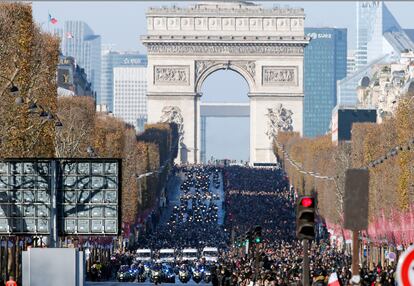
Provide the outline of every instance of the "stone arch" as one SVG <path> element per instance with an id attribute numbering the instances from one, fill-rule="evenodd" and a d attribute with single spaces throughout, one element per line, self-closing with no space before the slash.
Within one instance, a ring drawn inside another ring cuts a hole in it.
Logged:
<path id="1" fill-rule="evenodd" d="M 286 8 L 268 9 L 247 2 L 209 3 L 204 2 L 185 8 L 172 7 L 152 8 L 147 11 L 147 34 L 140 38 L 147 49 L 148 59 L 147 76 L 148 122 L 158 122 L 165 117 L 166 110 L 179 110 L 183 131 L 183 146 L 179 149 L 180 154 L 185 153 L 187 159 L 180 159 L 176 162 L 198 163 L 200 156 L 201 109 L 200 104 L 201 88 L 206 78 L 215 71 L 222 69 L 230 69 L 241 75 L 246 81 L 249 87 L 250 141 L 250 162 L 274 162 L 275 158 L 272 148 L 272 140 L 267 137 L 279 117 L 277 112 L 285 109 L 289 111 L 293 131 L 302 133 L 303 94 L 303 60 L 304 48 L 308 43 L 310 38 L 304 35 L 304 10 L 299 8 Z"/>
<path id="2" fill-rule="evenodd" d="M 200 94 L 204 82 L 208 77 L 210 75 L 215 72 L 219 70 L 231 70 L 237 73 L 244 78 L 248 85 L 250 91 L 254 90 L 255 80 L 254 76 L 255 74 L 255 70 L 253 71 L 253 75 L 250 71 L 246 70 L 246 67 L 241 64 L 243 63 L 238 62 L 235 63 L 231 61 L 226 61 L 228 62 L 222 61 L 223 62 L 217 61 L 210 66 L 206 68 L 198 74 L 196 75 L 195 90 L 196 94 Z M 254 69 L 256 68 L 254 62 L 247 63 L 246 61 L 245 65 L 249 64 L 254 65 Z M 197 71 L 197 61 L 196 63 L 196 73 Z"/>

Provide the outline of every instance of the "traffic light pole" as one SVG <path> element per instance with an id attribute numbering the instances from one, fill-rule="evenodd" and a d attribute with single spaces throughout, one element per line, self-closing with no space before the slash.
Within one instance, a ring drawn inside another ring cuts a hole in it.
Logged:
<path id="1" fill-rule="evenodd" d="M 352 275 L 355 276 L 359 276 L 359 233 L 357 230 L 353 230 L 352 233 Z"/>
<path id="2" fill-rule="evenodd" d="M 254 282 L 257 282 L 259 278 L 259 258 L 260 260 L 259 244 L 255 244 L 255 278 Z"/>
<path id="3" fill-rule="evenodd" d="M 303 286 L 310 286 L 309 275 L 310 270 L 308 269 L 310 268 L 309 263 L 309 258 L 308 254 L 309 246 L 309 240 L 305 239 L 303 241 L 302 239 L 304 253 L 303 256 Z"/>

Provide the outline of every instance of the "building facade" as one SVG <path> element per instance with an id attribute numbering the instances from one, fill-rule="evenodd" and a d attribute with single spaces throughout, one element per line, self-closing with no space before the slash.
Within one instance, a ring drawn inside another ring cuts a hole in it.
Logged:
<path id="1" fill-rule="evenodd" d="M 357 49 L 355 55 L 355 72 L 339 82 L 338 87 L 337 100 L 339 104 L 348 106 L 357 104 L 357 86 L 362 77 L 372 75 L 371 68 L 373 65 L 390 63 L 398 60 L 401 54 L 407 50 L 414 50 L 414 43 L 410 38 L 410 30 L 403 30 L 397 21 L 383 1 L 356 1 L 357 19 Z"/>
<path id="2" fill-rule="evenodd" d="M 114 67 L 121 66 L 137 66 L 147 66 L 147 59 L 146 55 L 139 54 L 138 52 L 121 52 L 115 51 L 107 50 L 102 52 L 101 86 L 101 90 L 100 105 L 106 105 L 109 112 L 113 112 L 113 107 L 114 91 L 113 84 L 114 80 L 113 71 Z"/>
<path id="3" fill-rule="evenodd" d="M 355 55 L 355 51 L 353 50 L 348 50 L 347 59 L 347 76 L 351 75 L 352 74 L 356 71 Z"/>
<path id="4" fill-rule="evenodd" d="M 77 65 L 83 67 L 88 79 L 92 85 L 92 89 L 97 93 L 97 104 L 100 100 L 101 64 L 101 38 L 99 35 L 95 35 L 92 29 L 83 21 L 64 21 L 64 29 L 56 29 L 55 34 L 59 35 L 61 39 L 61 51 L 64 56 L 69 56 L 75 58 Z"/>
<path id="5" fill-rule="evenodd" d="M 95 93 L 92 89 L 92 84 L 88 81 L 87 76 L 83 68 L 79 67 L 73 57 L 68 57 L 60 56 L 57 73 L 58 96 L 88 96 L 93 97 L 96 101 Z"/>
<path id="6" fill-rule="evenodd" d="M 147 118 L 147 100 L 146 96 L 147 90 L 147 68 L 144 66 L 120 66 L 114 68 L 113 77 L 114 77 L 113 92 L 114 97 L 113 104 L 113 112 L 114 116 L 119 118 L 135 127 L 137 131 L 141 131 Z"/>
<path id="7" fill-rule="evenodd" d="M 376 65 L 372 68 L 374 72 L 371 77 L 364 77 L 359 84 L 357 92 L 358 96 L 358 108 L 372 108 L 377 110 L 377 122 L 381 123 L 383 120 L 394 117 L 399 101 L 408 94 L 414 92 L 414 52 L 412 51 L 401 54 L 401 58 L 398 62 L 394 62 L 390 64 Z"/>
<path id="8" fill-rule="evenodd" d="M 346 77 L 347 69 L 347 30 L 335 28 L 305 28 L 305 34 L 311 38 L 309 45 L 305 48 L 304 57 L 304 88 L 305 94 L 304 103 L 303 130 L 304 136 L 311 137 L 322 135 L 328 132 L 331 120 L 332 110 L 336 104 L 336 81 Z"/>

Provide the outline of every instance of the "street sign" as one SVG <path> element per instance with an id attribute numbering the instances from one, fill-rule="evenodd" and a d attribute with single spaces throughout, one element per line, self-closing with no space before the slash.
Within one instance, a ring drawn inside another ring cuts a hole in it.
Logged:
<path id="1" fill-rule="evenodd" d="M 398 285 L 405 286 L 409 286 L 414 285 L 414 246 L 410 246 L 402 255 L 399 260 L 397 268 L 397 277 Z"/>

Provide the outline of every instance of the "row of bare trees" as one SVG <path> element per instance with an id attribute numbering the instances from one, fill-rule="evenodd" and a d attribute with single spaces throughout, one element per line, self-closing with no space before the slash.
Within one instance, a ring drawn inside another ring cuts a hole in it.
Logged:
<path id="1" fill-rule="evenodd" d="M 0 8 L 0 158 L 78 158 L 94 156 L 102 158 L 122 158 L 121 210 L 122 220 L 127 225 L 134 225 L 137 221 L 140 213 L 155 206 L 166 181 L 166 177 L 173 161 L 177 154 L 178 132 L 175 125 L 164 123 L 148 125 L 143 133 L 138 135 L 133 127 L 111 116 L 95 112 L 95 101 L 88 97 L 58 97 L 56 76 L 59 56 L 59 39 L 42 31 L 33 21 L 31 4 L 15 2 L 2 2 Z M 20 237 L 6 239 L 5 247 L 0 247 L 0 279 L 7 279 L 11 273 L 21 279 L 21 250 L 27 249 L 16 242 Z M 152 175 L 138 180 L 138 175 L 153 171 Z"/>
<path id="2" fill-rule="evenodd" d="M 174 125 L 160 123 L 146 126 L 145 131 L 137 136 L 135 129 L 122 121 L 108 115 L 95 112 L 95 101 L 88 97 L 57 97 L 57 87 L 56 76 L 59 53 L 59 39 L 43 31 L 33 22 L 31 5 L 24 3 L 6 2 L 0 4 L 0 113 L 0 130 L 1 134 L 0 147 L 0 158 L 18 158 L 35 157 L 50 158 L 54 157 L 67 158 L 75 158 L 88 157 L 92 155 L 103 158 L 122 158 L 122 196 L 123 222 L 134 223 L 140 210 L 148 208 L 154 204 L 163 183 L 160 179 L 168 168 L 158 171 L 162 165 L 168 166 L 176 156 L 176 146 L 178 133 Z M 139 182 L 138 188 L 137 175 L 153 171 L 157 171 L 154 175 Z"/>
<path id="3" fill-rule="evenodd" d="M 280 133 L 277 139 L 293 160 L 300 163 L 302 168 L 307 171 L 315 172 L 335 178 L 332 180 L 319 179 L 312 176 L 300 173 L 294 166 L 287 161 L 282 151 L 275 146 L 275 154 L 283 163 L 293 185 L 301 192 L 307 194 L 316 191 L 318 196 L 319 212 L 327 221 L 340 225 L 342 221 L 342 202 L 344 191 L 345 169 L 350 168 L 356 168 L 367 167 L 372 160 L 377 160 L 375 167 L 370 166 L 369 215 L 371 224 L 380 216 L 390 220 L 393 212 L 397 211 L 403 213 L 409 211 L 414 201 L 414 154 L 412 146 L 408 151 L 404 146 L 410 146 L 409 142 L 414 138 L 414 102 L 412 94 L 408 94 L 400 100 L 394 117 L 381 124 L 367 123 L 355 123 L 352 128 L 352 139 L 350 143 L 342 143 L 337 146 L 331 142 L 331 135 L 322 136 L 312 139 L 302 138 L 296 133 Z"/>

